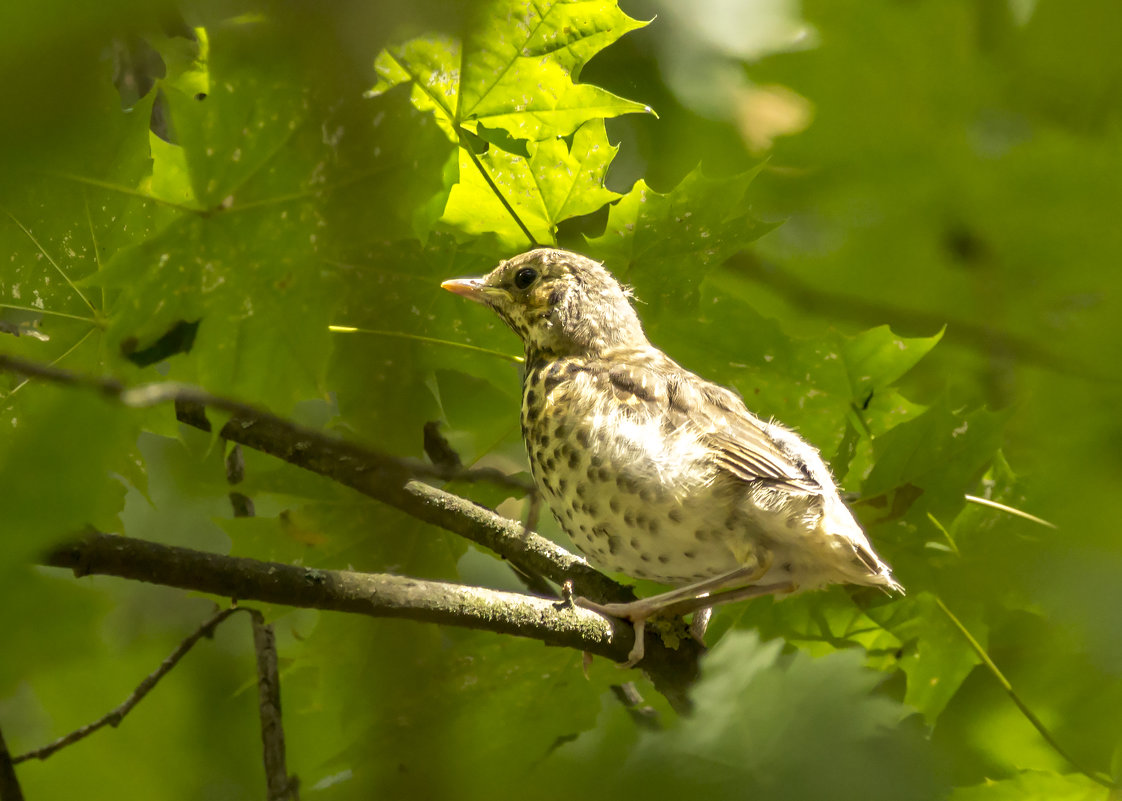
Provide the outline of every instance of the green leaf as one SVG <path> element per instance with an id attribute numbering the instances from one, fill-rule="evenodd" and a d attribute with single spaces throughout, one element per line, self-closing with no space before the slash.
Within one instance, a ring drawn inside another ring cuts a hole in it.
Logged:
<path id="1" fill-rule="evenodd" d="M 950 801 L 1107 801 L 1111 796 L 1109 790 L 1081 775 L 1025 770 L 1013 779 L 997 780 L 989 779 L 978 785 L 955 788 L 949 797 Z"/>
<path id="2" fill-rule="evenodd" d="M 47 544 L 79 535 L 87 525 L 106 531 L 120 530 L 118 516 L 123 506 L 126 486 L 113 474 L 134 456 L 130 445 L 137 431 L 128 410 L 87 392 L 32 383 L 16 395 L 19 405 L 8 404 L 4 411 L 5 434 L 0 440 L 0 499 L 5 530 L 13 535 L 3 538 L 0 568 L 20 567 L 40 554 Z"/>
<path id="3" fill-rule="evenodd" d="M 440 289 L 440 282 L 449 278 L 482 274 L 492 269 L 499 256 L 476 253 L 471 248 L 474 243 L 459 244 L 446 234 L 434 234 L 423 248 L 415 242 L 382 248 L 372 270 L 351 273 L 340 296 L 339 315 L 357 328 L 402 333 L 406 337 L 358 334 L 338 334 L 329 363 L 329 384 L 337 391 L 340 414 L 351 433 L 367 439 L 382 451 L 420 456 L 424 423 L 441 418 L 441 410 L 431 390 L 431 370 L 452 369 L 490 382 L 508 402 L 492 410 L 496 417 L 516 424 L 518 411 L 518 364 L 494 354 L 517 355 L 521 349 L 516 336 L 492 313 Z"/>
<path id="4" fill-rule="evenodd" d="M 529 160 L 492 146 L 479 158 L 501 193 L 539 243 L 554 243 L 557 224 L 565 219 L 593 212 L 620 196 L 604 187 L 604 176 L 617 148 L 609 144 L 602 120 L 593 120 L 582 125 L 573 135 L 571 145 L 560 137 L 528 144 Z M 466 150 L 460 149 L 459 160 L 460 180 L 452 188 L 441 222 L 470 234 L 495 233 L 506 248 L 515 249 L 529 245 L 524 234 L 482 176 Z"/>
<path id="5" fill-rule="evenodd" d="M 920 592 L 869 612 L 870 616 L 904 643 L 904 653 L 897 662 L 907 676 L 907 690 L 903 701 L 921 712 L 929 725 L 934 726 L 939 716 L 980 660 L 966 640 L 939 607 L 931 593 Z M 981 643 L 985 643 L 983 624 L 976 621 L 971 624 L 970 631 Z"/>
<path id="6" fill-rule="evenodd" d="M 462 48 L 459 39 L 435 35 L 414 39 L 399 46 L 379 52 L 374 64 L 379 80 L 367 93 L 367 97 L 376 97 L 401 84 L 412 83 L 411 100 L 417 109 L 424 112 L 432 112 L 438 125 L 455 144 L 460 142 L 455 126 L 459 87 L 458 72 Z"/>
<path id="7" fill-rule="evenodd" d="M 253 176 L 267 171 L 307 117 L 310 91 L 299 86 L 297 62 L 284 58 L 268 74 L 252 68 L 245 60 L 238 58 L 239 51 L 278 53 L 278 44 L 251 22 L 232 23 L 215 34 L 215 42 L 202 41 L 199 55 L 188 70 L 171 74 L 161 85 L 166 96 L 177 143 L 182 147 L 195 196 L 206 210 L 229 205 L 258 197 L 241 191 Z"/>
<path id="8" fill-rule="evenodd" d="M 943 331 L 931 337 L 905 338 L 896 336 L 888 325 L 870 329 L 852 337 L 843 338 L 842 353 L 850 380 L 854 403 L 863 403 L 874 393 L 889 386 L 905 374 L 941 340 Z"/>
<path id="9" fill-rule="evenodd" d="M 596 255 L 635 286 L 651 340 L 690 370 L 739 390 L 754 411 L 794 427 L 867 491 L 857 510 L 910 593 L 905 599 L 844 587 L 718 609 L 695 718 L 674 716 L 637 672 L 627 676 L 660 714 L 661 732 L 646 732 L 605 687 L 621 675 L 600 659 L 585 682 L 577 654 L 492 634 L 310 611 L 276 617 L 291 769 L 320 801 L 357 797 L 566 798 L 800 797 L 1105 799 L 1110 792 L 1072 774 L 1065 751 L 1086 770 L 1120 772 L 1119 542 L 1111 502 L 1122 482 L 1118 368 L 1122 201 L 1117 0 L 969 3 L 806 2 L 761 16 L 756 4 L 665 4 L 649 29 L 600 50 L 633 25 L 612 3 L 425 3 L 285 4 L 45 3 L 15 1 L 0 14 L 0 109 L 0 350 L 125 382 L 184 379 L 283 411 L 322 397 L 317 425 L 386 451 L 421 456 L 421 426 L 438 418 L 461 454 L 513 471 L 525 467 L 517 437 L 518 391 L 517 338 L 492 314 L 438 289 L 441 279 L 483 273 L 525 241 L 457 147 L 470 146 L 543 242 L 579 230 L 596 237 L 609 214 L 569 217 L 609 199 L 577 139 L 633 96 L 664 113 L 614 119 L 615 180 L 638 190 L 618 202 Z M 246 452 L 245 491 L 260 517 L 234 520 L 215 436 L 181 432 L 170 407 L 120 411 L 95 396 L 3 375 L 0 427 L 0 604 L 13 611 L 0 658 L 0 724 L 13 751 L 31 749 L 97 718 L 126 696 L 208 612 L 210 599 L 124 580 L 36 568 L 42 548 L 83 520 L 194 547 L 331 567 L 359 567 L 509 586 L 508 567 L 446 535 L 264 455 Z M 118 729 L 101 732 L 45 764 L 17 766 L 28 798 L 68 797 L 77 774 L 90 801 L 120 795 L 121 754 L 130 754 L 132 796 L 181 799 L 259 792 L 253 683 L 253 650 L 240 615 L 185 659 Z M 723 181 L 765 157 L 768 165 L 746 193 L 696 191 L 670 217 L 636 202 L 644 186 L 671 191 L 700 160 Z M 964 618 L 1013 689 L 977 667 L 931 607 L 936 596 Z M 739 215 L 788 221 L 752 246 L 758 270 L 714 266 L 741 241 Z M 418 83 L 386 53 L 377 63 L 385 95 L 364 102 L 361 63 L 403 40 L 403 62 L 418 62 Z M 960 504 L 964 490 L 1041 516 L 1060 526 L 1055 533 L 992 508 Z M 199 320 L 194 344 L 150 350 L 179 321 Z M 507 493 L 477 485 L 450 487 L 493 506 Z M 815 111 L 805 132 L 781 137 L 798 105 Z M 572 160 L 587 195 L 566 207 Z M 380 334 L 326 334 L 324 322 L 360 326 Z M 763 645 L 732 629 L 752 628 L 792 646 Z M 1051 745 L 1008 695 L 1012 691 L 1052 735 Z M 121 349 L 164 359 L 140 370 Z M 705 217 L 710 238 L 676 229 Z M 922 356 L 945 323 L 946 343 Z"/>
<path id="10" fill-rule="evenodd" d="M 894 427 L 872 441 L 877 461 L 863 484 L 862 498 L 869 499 L 910 487 L 922 492 L 922 500 L 912 513 L 922 516 L 929 512 L 940 519 L 950 519 L 962 508 L 967 490 L 976 483 L 985 467 L 993 460 L 1000 446 L 1002 428 L 1008 413 L 993 413 L 983 410 L 965 414 L 952 411 L 941 401 L 917 417 Z"/>
<path id="11" fill-rule="evenodd" d="M 748 303 L 719 291 L 714 281 L 705 281 L 699 289 L 700 302 L 695 311 L 676 314 L 662 313 L 649 294 L 638 290 L 637 310 L 653 342 L 683 366 L 714 382 L 737 389 L 752 412 L 796 428 L 805 439 L 828 454 L 840 440 L 850 407 L 846 372 L 835 342 L 788 335 L 776 321 L 762 317 Z M 646 262 L 635 267 L 635 276 L 644 273 Z M 681 280 L 688 285 L 695 277 L 685 274 Z"/>
<path id="12" fill-rule="evenodd" d="M 517 444 L 521 446 L 517 421 L 517 411 L 521 401 L 515 376 L 500 386 L 451 370 L 436 370 L 434 377 L 435 388 L 438 393 L 442 410 L 451 428 L 449 432 L 453 446 L 468 466 L 493 449 L 502 440 L 519 440 Z M 516 469 L 523 468 L 520 462 Z"/>
<path id="13" fill-rule="evenodd" d="M 302 267 L 315 256 L 315 245 L 297 236 L 289 221 L 307 223 L 311 209 L 296 207 L 288 220 L 265 208 L 245 213 L 202 217 L 189 214 L 157 236 L 115 256 L 97 278 L 97 283 L 117 296 L 107 337 L 115 350 L 127 339 L 148 346 L 181 321 L 201 321 L 188 359 L 173 360 L 171 377 L 203 385 L 215 393 L 265 400 L 283 412 L 293 402 L 319 393 L 330 335 L 327 329 L 332 285 Z M 276 359 L 281 352 L 287 369 L 278 370 Z"/>
<path id="14" fill-rule="evenodd" d="M 699 286 L 707 271 L 772 228 L 752 216 L 746 193 L 759 169 L 726 178 L 707 178 L 699 166 L 666 195 L 652 191 L 642 179 L 610 209 L 607 227 L 602 236 L 586 240 L 589 253 L 602 261 L 619 277 L 632 283 L 640 300 L 649 304 L 647 310 L 658 313 L 679 312 L 696 307 Z"/>
<path id="15" fill-rule="evenodd" d="M 623 732 L 602 726 L 560 749 L 549 777 L 567 790 L 547 796 L 558 799 L 573 791 L 573 779 L 563 780 L 566 769 L 588 777 L 580 788 L 580 798 L 644 797 L 658 798 L 704 797 L 714 799 L 761 797 L 772 799 L 916 799 L 932 797 L 939 782 L 923 752 L 923 737 L 906 719 L 907 709 L 873 691 L 884 677 L 861 666 L 862 655 L 852 649 L 816 659 L 801 653 L 783 655 L 781 642 L 761 643 L 753 632 L 732 632 L 716 645 L 703 663 L 703 675 L 692 694 L 695 711 L 665 731 L 642 732 L 632 747 Z"/>
<path id="16" fill-rule="evenodd" d="M 174 218 L 175 211 L 138 199 L 135 186 L 148 179 L 150 168 L 148 117 L 152 111 L 152 96 L 140 100 L 128 115 L 120 111 L 120 101 L 105 78 L 108 91 L 94 98 L 102 113 L 84 130 L 78 146 L 48 163 L 27 165 L 29 172 L 13 173 L 0 198 L 0 249 L 7 255 L 0 273 L 0 321 L 30 326 L 37 336 L 5 337 L 5 351 L 69 368 L 84 363 L 101 368 L 104 351 L 103 335 L 112 298 L 89 285 L 109 259 L 141 237 L 161 228 Z"/>
<path id="17" fill-rule="evenodd" d="M 191 208 L 202 209 L 190 179 L 190 172 L 183 147 L 166 142 L 154 133 L 150 133 L 149 139 L 152 155 L 152 174 L 146 181 L 142 181 L 138 189 L 156 199 Z"/>
<path id="18" fill-rule="evenodd" d="M 576 83 L 582 67 L 590 58 L 628 32 L 642 26 L 606 0 L 492 0 L 476 4 L 463 42 L 450 37 L 426 36 L 383 51 L 374 62 L 380 79 L 370 92 L 374 96 L 405 82 L 413 82 L 413 99 L 419 110 L 433 111 L 453 142 L 459 142 L 458 125 L 476 133 L 478 125 L 507 130 L 514 139 L 542 140 L 568 135 L 590 120 L 652 110 L 642 104 L 620 98 L 596 86 Z"/>
<path id="19" fill-rule="evenodd" d="M 780 638 L 812 656 L 823 656 L 842 650 L 859 648 L 865 651 L 867 666 L 891 671 L 897 669 L 896 654 L 903 643 L 879 621 L 895 607 L 899 600 L 876 593 L 859 591 L 851 596 L 840 586 L 823 591 L 806 593 L 782 599 L 732 606 L 726 611 L 718 608 L 712 628 L 718 635 L 726 625 L 741 629 L 753 630 L 764 639 Z"/>

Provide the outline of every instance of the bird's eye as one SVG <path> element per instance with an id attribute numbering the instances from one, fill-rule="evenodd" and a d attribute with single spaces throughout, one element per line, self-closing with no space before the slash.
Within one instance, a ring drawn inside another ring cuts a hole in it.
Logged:
<path id="1" fill-rule="evenodd" d="M 514 280 L 514 284 L 516 288 L 524 290 L 531 286 L 538 277 L 538 271 L 532 268 L 522 268 L 515 273 Z"/>

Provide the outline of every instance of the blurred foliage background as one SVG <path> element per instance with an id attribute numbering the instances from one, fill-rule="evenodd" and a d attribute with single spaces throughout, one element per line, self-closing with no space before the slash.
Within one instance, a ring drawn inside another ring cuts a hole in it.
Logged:
<path id="1" fill-rule="evenodd" d="M 289 758 L 306 798 L 425 797 L 655 797 L 1105 799 L 1122 771 L 1122 552 L 1112 505 L 1122 481 L 1118 353 L 1122 353 L 1122 10 L 1114 0 L 625 0 L 532 6 L 573 18 L 553 32 L 575 46 L 538 51 L 512 74 L 495 55 L 517 35 L 526 3 L 49 2 L 15 1 L 0 7 L 0 344 L 2 351 L 128 382 L 187 380 L 397 454 L 420 457 L 423 423 L 437 419 L 466 461 L 521 472 L 517 366 L 456 342 L 515 356 L 517 340 L 489 315 L 437 289 L 440 279 L 481 273 L 528 245 L 448 133 L 451 123 L 380 55 L 432 67 L 430 87 L 464 85 L 466 141 L 523 212 L 537 238 L 590 253 L 634 286 L 651 340 L 691 369 L 739 390 L 756 411 L 796 427 L 829 458 L 874 541 L 910 591 L 905 599 L 844 590 L 736 605 L 716 614 L 693 716 L 679 720 L 641 677 L 598 662 L 584 678 L 580 655 L 482 633 L 277 608 Z M 507 567 L 457 538 L 258 454 L 248 453 L 245 484 L 258 516 L 234 519 L 217 442 L 176 425 L 171 409 L 126 410 L 85 393 L 3 377 L 0 405 L 0 725 L 14 754 L 42 745 L 114 707 L 204 618 L 215 599 L 33 567 L 42 550 L 85 526 L 202 549 L 320 566 L 391 572 L 519 589 Z M 27 798 L 103 798 L 234 799 L 262 794 L 249 624 L 236 621 L 194 651 L 121 726 L 18 770 Z M 565 115 L 535 117 L 523 107 L 567 85 L 555 66 L 616 99 L 580 94 Z M 965 626 L 1056 741 L 1047 743 L 957 628 Z M 660 726 L 642 727 L 609 688 L 634 679 Z M 493 488 L 450 487 L 516 517 L 521 505 Z M 1052 521 L 1054 529 L 963 499 L 969 493 Z M 596 18 L 612 32 L 587 45 Z M 331 334 L 332 323 L 381 333 Z"/>

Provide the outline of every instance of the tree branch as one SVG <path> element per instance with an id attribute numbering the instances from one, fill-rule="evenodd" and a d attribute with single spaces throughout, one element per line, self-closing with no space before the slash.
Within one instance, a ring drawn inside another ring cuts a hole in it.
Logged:
<path id="1" fill-rule="evenodd" d="M 207 432 L 212 429 L 204 411 L 209 407 L 232 415 L 220 433 L 225 439 L 250 447 L 329 478 L 424 521 L 470 539 L 533 574 L 543 576 L 559 584 L 571 580 L 576 594 L 603 602 L 625 602 L 635 598 L 633 591 L 601 574 L 580 557 L 484 507 L 416 480 L 421 463 L 397 458 L 294 423 L 241 402 L 209 394 L 201 389 L 170 382 L 127 388 L 115 380 L 82 375 L 47 365 L 0 354 L 0 369 L 60 384 L 94 390 L 131 407 L 144 407 L 175 401 L 178 420 Z M 441 471 L 434 468 L 428 473 L 440 478 Z"/>
<path id="2" fill-rule="evenodd" d="M 527 595 L 456 584 L 391 575 L 315 569 L 202 552 L 125 537 L 93 533 L 78 541 L 61 545 L 45 557 L 44 564 L 73 570 L 76 575 L 109 575 L 233 598 L 301 607 L 438 623 L 530 638 L 599 655 L 623 663 L 635 641 L 632 626 L 568 604 Z M 648 634 L 642 668 L 677 709 L 688 709 L 687 689 L 696 677 L 700 645 L 688 638 L 679 643 L 676 650 L 669 649 L 656 634 Z"/>
<path id="3" fill-rule="evenodd" d="M 275 637 L 272 625 L 266 623 L 263 615 L 258 610 L 250 610 L 251 614 L 258 675 L 259 705 L 264 762 L 267 784 L 267 801 L 296 801 L 298 797 L 298 779 L 288 775 L 286 763 L 286 750 L 280 698 L 280 682 Z"/>
<path id="4" fill-rule="evenodd" d="M 78 575 L 96 573 L 216 594 L 224 597 L 388 617 L 399 617 L 530 637 L 552 645 L 571 647 L 624 663 L 635 639 L 631 625 L 538 597 L 405 577 L 313 569 L 205 553 L 123 537 L 95 534 L 85 540 L 59 547 L 46 558 L 45 564 L 72 569 Z M 210 432 L 207 407 L 230 414 L 220 436 L 323 475 L 423 520 L 463 536 L 499 554 L 521 568 L 560 584 L 569 582 L 577 595 L 604 602 L 633 600 L 635 594 L 559 546 L 484 507 L 416 480 L 410 463 L 301 426 L 240 402 L 211 395 L 194 387 L 165 383 L 126 388 L 115 380 L 90 377 L 0 354 L 0 368 L 63 385 L 92 389 L 129 406 L 144 407 L 174 400 L 179 421 Z M 697 660 L 702 648 L 690 638 L 682 641 L 675 650 L 668 649 L 656 634 L 648 635 L 643 670 L 677 709 L 688 709 L 687 689 L 697 675 Z"/>
<path id="5" fill-rule="evenodd" d="M 421 520 L 470 539 L 518 565 L 558 583 L 571 580 L 577 593 L 591 598 L 634 599 L 633 592 L 595 570 L 587 562 L 537 534 L 524 531 L 521 525 L 473 502 L 414 479 L 407 464 L 402 461 L 313 430 L 302 428 L 292 422 L 242 406 L 221 429 L 220 436 L 332 479 Z M 177 401 L 175 410 L 180 421 L 206 431 L 211 430 L 202 401 Z M 223 401 L 224 405 L 205 403 L 230 412 L 230 401 Z"/>

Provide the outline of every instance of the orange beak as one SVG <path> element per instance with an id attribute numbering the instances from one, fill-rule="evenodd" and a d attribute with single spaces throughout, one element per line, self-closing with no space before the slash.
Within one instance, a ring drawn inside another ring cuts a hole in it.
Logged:
<path id="1" fill-rule="evenodd" d="M 478 303 L 485 303 L 486 286 L 484 287 L 481 279 L 475 278 L 466 278 L 462 279 L 453 279 L 445 281 L 441 284 L 441 288 L 461 296 Z"/>

